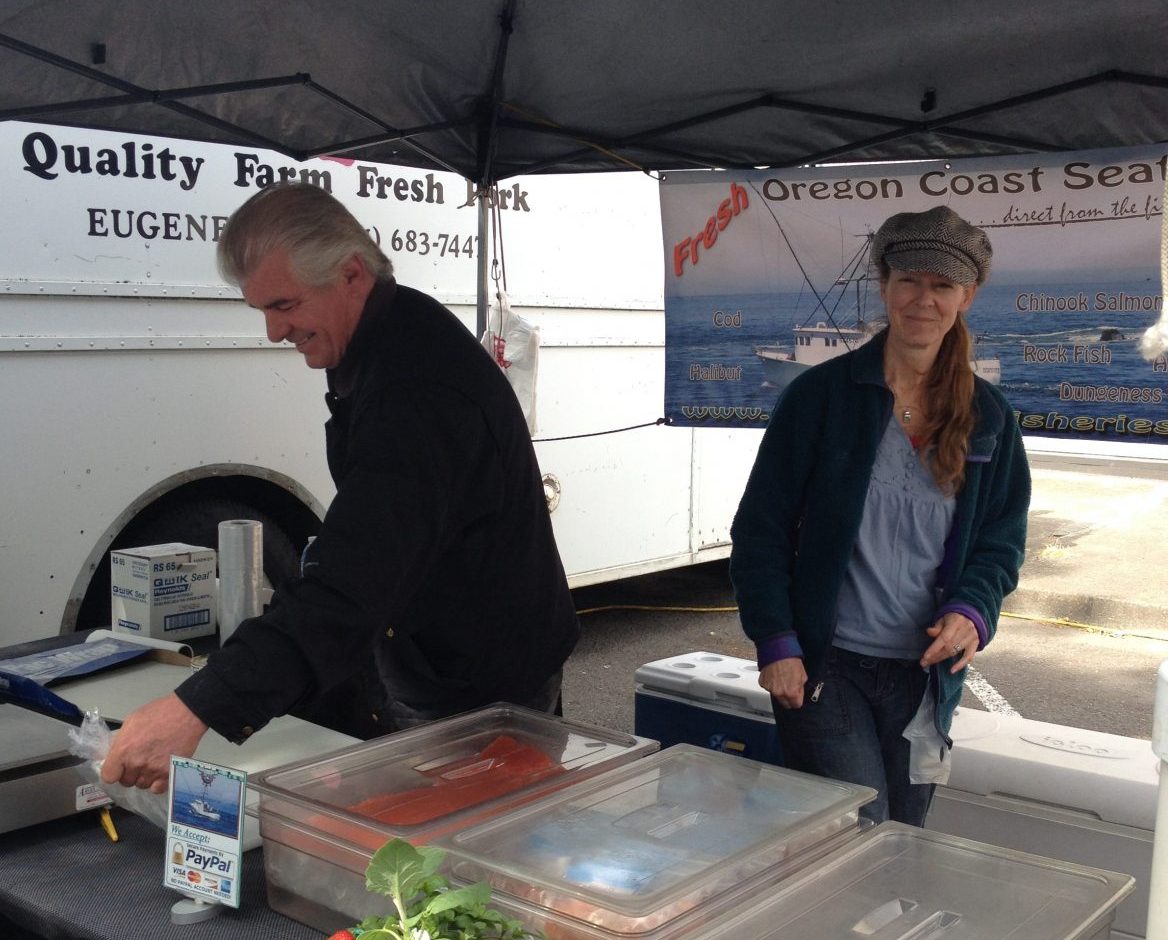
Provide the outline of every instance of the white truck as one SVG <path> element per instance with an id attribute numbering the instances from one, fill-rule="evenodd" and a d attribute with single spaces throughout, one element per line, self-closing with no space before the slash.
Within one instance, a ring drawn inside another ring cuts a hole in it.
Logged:
<path id="1" fill-rule="evenodd" d="M 298 178 L 323 186 L 348 205 L 393 258 L 399 281 L 435 295 L 474 327 L 475 261 L 479 246 L 473 193 L 460 177 L 328 158 L 297 165 L 269 151 L 8 121 L 0 126 L 0 441 L 0 646 L 110 623 L 109 552 L 120 547 L 176 540 L 214 547 L 219 520 L 244 517 L 265 523 L 265 568 L 272 583 L 294 570 L 299 549 L 315 530 L 334 491 L 323 458 L 324 382 L 291 347 L 268 344 L 260 318 L 215 273 L 214 242 L 228 215 L 256 189 L 276 179 Z M 642 175 L 610 174 L 598 177 L 534 177 L 500 186 L 497 219 L 511 305 L 541 329 L 536 444 L 563 561 L 574 587 L 727 555 L 731 518 L 759 441 L 759 432 L 654 426 L 662 411 L 664 338 L 661 235 L 656 183 Z"/>

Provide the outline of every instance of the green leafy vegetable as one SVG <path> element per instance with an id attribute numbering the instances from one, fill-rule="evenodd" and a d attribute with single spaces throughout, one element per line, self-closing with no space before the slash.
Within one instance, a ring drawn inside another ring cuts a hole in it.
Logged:
<path id="1" fill-rule="evenodd" d="M 452 889 L 446 879 L 437 873 L 446 854 L 442 850 L 428 846 L 416 847 L 401 839 L 393 839 L 380 848 L 372 857 L 366 871 L 366 886 L 371 891 L 387 895 L 391 900 L 396 913 L 383 917 L 370 917 L 358 925 L 340 933 L 357 940 L 536 940 L 537 936 L 518 922 L 487 906 L 490 896 L 490 886 L 484 883 Z"/>

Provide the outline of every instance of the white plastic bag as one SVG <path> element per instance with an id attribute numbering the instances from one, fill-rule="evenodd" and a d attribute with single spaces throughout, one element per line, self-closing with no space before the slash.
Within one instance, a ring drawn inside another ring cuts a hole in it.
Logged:
<path id="1" fill-rule="evenodd" d="M 488 319 L 488 327 L 481 340 L 482 345 L 504 372 L 520 403 L 530 434 L 536 434 L 536 396 L 539 344 L 539 328 L 512 312 L 506 292 L 500 291 L 497 296 L 497 304 L 493 304 Z"/>
<path id="2" fill-rule="evenodd" d="M 1148 329 L 1141 338 L 1140 349 L 1144 358 L 1150 361 L 1168 354 L 1168 307 L 1161 311 L 1160 319 Z M 1163 213 L 1161 223 L 1161 291 L 1168 291 L 1168 213 Z M 1168 184 L 1165 188 L 1165 197 L 1168 201 Z"/>
<path id="3" fill-rule="evenodd" d="M 79 770 L 88 782 L 98 785 L 117 805 L 143 817 L 160 828 L 165 828 L 168 820 L 167 794 L 156 794 L 146 790 L 102 782 L 100 776 L 101 766 L 110 747 L 112 732 L 96 710 L 86 710 L 81 726 L 68 729 L 68 735 L 71 742 L 70 753 L 85 760 Z"/>
<path id="4" fill-rule="evenodd" d="M 947 784 L 951 769 L 951 751 L 935 725 L 935 702 L 931 690 L 926 690 L 919 709 L 901 734 L 910 744 L 909 782 L 913 784 Z"/>

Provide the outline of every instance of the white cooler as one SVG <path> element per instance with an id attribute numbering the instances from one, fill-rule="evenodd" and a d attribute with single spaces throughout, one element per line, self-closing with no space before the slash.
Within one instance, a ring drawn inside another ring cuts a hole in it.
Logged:
<path id="1" fill-rule="evenodd" d="M 938 788 L 925 826 L 936 831 L 1097 868 L 1128 873 L 1137 879 L 1136 891 L 1118 906 L 1111 933 L 1112 940 L 1144 937 L 1149 898 L 1149 884 L 1158 783 L 1158 761 L 1147 741 L 962 708 L 957 710 L 951 734 L 954 740 L 952 772 L 948 785 Z"/>
<path id="2" fill-rule="evenodd" d="M 644 664 L 635 670 L 635 734 L 659 741 L 663 748 L 682 742 L 775 764 L 781 763 L 770 694 L 758 685 L 759 671 L 754 661 L 703 651 L 694 651 Z"/>

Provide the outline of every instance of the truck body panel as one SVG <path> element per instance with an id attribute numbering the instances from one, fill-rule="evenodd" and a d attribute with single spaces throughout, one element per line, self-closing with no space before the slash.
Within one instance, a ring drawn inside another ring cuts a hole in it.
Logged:
<path id="1" fill-rule="evenodd" d="M 193 504 L 266 513 L 296 550 L 335 492 L 324 460 L 325 376 L 308 369 L 293 347 L 268 343 L 262 321 L 215 272 L 214 242 L 226 219 L 257 187 L 283 174 L 325 186 L 354 212 L 393 260 L 397 278 L 442 300 L 473 330 L 478 211 L 467 183 L 457 176 L 327 159 L 296 165 L 274 153 L 186 141 L 11 122 L 0 125 L 0 208 L 6 221 L 0 274 L 0 451 L 0 644 L 20 642 L 101 623 L 103 573 L 109 551 L 137 533 L 176 527 Z M 536 442 L 562 558 L 574 587 L 727 555 L 729 524 L 760 436 L 755 432 L 662 427 L 664 332 L 659 214 L 655 182 L 638 174 L 513 180 L 498 190 L 493 273 L 505 279 L 513 309 L 541 328 Z M 191 532 L 165 530 L 157 540 L 191 541 Z"/>

